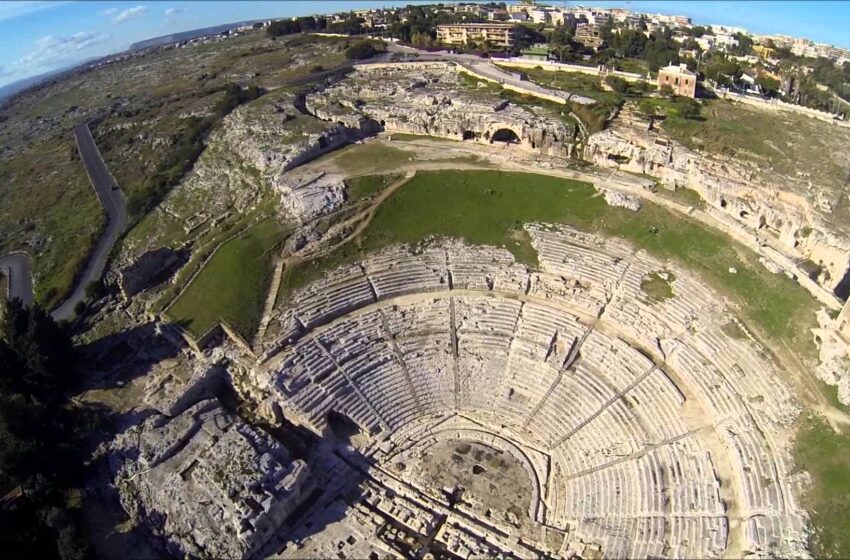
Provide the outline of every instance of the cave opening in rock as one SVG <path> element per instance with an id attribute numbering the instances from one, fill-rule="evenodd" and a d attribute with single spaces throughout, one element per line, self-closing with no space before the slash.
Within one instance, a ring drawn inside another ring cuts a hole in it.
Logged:
<path id="1" fill-rule="evenodd" d="M 518 135 L 512 130 L 507 128 L 502 128 L 495 131 L 491 138 L 491 143 L 496 142 L 501 142 L 510 144 L 513 143 L 519 143 L 520 140 Z"/>
<path id="2" fill-rule="evenodd" d="M 476 138 L 476 134 L 472 131 L 468 130 L 464 130 L 462 134 L 462 140 L 466 141 L 467 140 L 473 140 Z"/>
<path id="3" fill-rule="evenodd" d="M 609 161 L 613 161 L 619 164 L 627 164 L 631 161 L 629 157 L 622 155 L 609 153 L 606 157 Z"/>
<path id="4" fill-rule="evenodd" d="M 834 288 L 833 293 L 839 298 L 845 301 L 850 297 L 850 267 L 845 272 L 843 277 Z"/>

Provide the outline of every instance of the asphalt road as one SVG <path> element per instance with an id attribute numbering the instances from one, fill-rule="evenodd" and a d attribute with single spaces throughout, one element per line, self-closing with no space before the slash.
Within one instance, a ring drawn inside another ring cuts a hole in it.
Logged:
<path id="1" fill-rule="evenodd" d="M 33 300 L 33 292 L 32 279 L 29 256 L 24 253 L 13 253 L 0 258 L 0 269 L 8 278 L 8 288 L 7 299 L 20 299 L 24 305 L 30 305 Z"/>
<path id="2" fill-rule="evenodd" d="M 90 282 L 101 279 L 109 255 L 115 243 L 127 227 L 126 199 L 109 172 L 93 139 L 87 122 L 75 126 L 74 131 L 81 158 L 90 180 L 107 215 L 107 225 L 91 254 L 82 273 L 78 278 L 72 294 L 51 314 L 55 320 L 67 319 L 73 316 L 73 309 L 77 302 L 82 301 L 85 296 L 85 288 Z"/>

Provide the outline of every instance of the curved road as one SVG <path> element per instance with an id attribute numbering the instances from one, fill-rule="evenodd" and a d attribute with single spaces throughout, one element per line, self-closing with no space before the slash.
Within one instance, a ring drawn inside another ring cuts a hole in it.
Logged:
<path id="1" fill-rule="evenodd" d="M 33 292 L 32 279 L 29 256 L 25 253 L 14 253 L 0 257 L 0 269 L 8 279 L 8 289 L 7 298 L 11 300 L 16 298 L 21 300 L 24 305 L 30 305 L 33 300 Z"/>
<path id="2" fill-rule="evenodd" d="M 81 158 L 90 180 L 107 215 L 107 225 L 91 254 L 82 273 L 76 280 L 76 284 L 70 296 L 57 308 L 51 314 L 54 319 L 60 320 L 68 319 L 73 316 L 75 304 L 85 298 L 85 288 L 90 282 L 100 279 L 113 246 L 127 226 L 126 200 L 119 187 L 110 174 L 93 139 L 89 127 L 90 120 L 75 126 L 74 133 Z M 33 301 L 32 277 L 29 256 L 24 253 L 14 253 L 0 257 L 0 268 L 9 275 L 9 299 L 18 297 L 26 305 L 30 305 Z"/>
<path id="3" fill-rule="evenodd" d="M 69 319 L 73 314 L 73 309 L 76 303 L 84 299 L 86 286 L 91 282 L 100 279 L 113 246 L 127 226 L 126 199 L 109 172 L 91 134 L 88 121 L 75 126 L 74 133 L 81 158 L 90 180 L 107 215 L 107 225 L 91 254 L 82 273 L 77 279 L 73 292 L 51 315 L 57 320 Z"/>

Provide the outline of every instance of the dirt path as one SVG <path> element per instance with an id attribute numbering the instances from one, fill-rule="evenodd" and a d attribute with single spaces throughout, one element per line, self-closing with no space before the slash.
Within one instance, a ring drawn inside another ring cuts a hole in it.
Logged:
<path id="1" fill-rule="evenodd" d="M 363 209 L 335 225 L 338 229 L 343 230 L 355 223 L 354 230 L 338 242 L 320 249 L 306 256 L 286 254 L 286 249 L 281 254 L 277 260 L 273 279 L 269 287 L 263 314 L 257 334 L 254 339 L 254 348 L 260 348 L 265 338 L 266 331 L 271 320 L 275 308 L 285 269 L 303 262 L 319 258 L 358 238 L 370 223 L 381 204 L 412 178 L 415 174 L 415 170 L 409 170 L 403 177 L 394 182 L 384 189 Z"/>

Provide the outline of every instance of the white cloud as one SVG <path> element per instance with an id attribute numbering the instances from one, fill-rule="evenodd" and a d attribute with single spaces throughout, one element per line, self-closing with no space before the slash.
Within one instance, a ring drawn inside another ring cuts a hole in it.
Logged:
<path id="1" fill-rule="evenodd" d="M 140 17 L 147 13 L 148 9 L 144 5 L 140 5 L 135 7 L 124 10 L 117 15 L 112 21 L 113 24 L 118 24 L 134 18 Z"/>
<path id="2" fill-rule="evenodd" d="M 99 13 L 103 16 L 110 16 L 118 12 L 118 8 L 107 8 Z"/>
<path id="3" fill-rule="evenodd" d="M 0 2 L 0 21 L 12 19 L 40 11 L 57 7 L 67 3 L 68 2 L 36 1 L 18 1 L 16 2 Z"/>
<path id="4" fill-rule="evenodd" d="M 176 8 L 173 7 L 165 9 L 163 12 L 164 16 L 162 23 L 162 28 L 167 28 L 176 24 L 188 13 L 188 8 Z"/>
<path id="5" fill-rule="evenodd" d="M 48 35 L 37 40 L 35 49 L 31 52 L 17 61 L 17 65 L 28 67 L 39 67 L 48 66 L 72 60 L 76 57 L 77 52 L 87 49 L 108 39 L 108 35 L 83 31 L 70 35 Z"/>
<path id="6" fill-rule="evenodd" d="M 15 70 L 9 69 L 4 68 L 6 67 L 0 66 L 0 78 L 2 78 L 15 74 Z"/>

